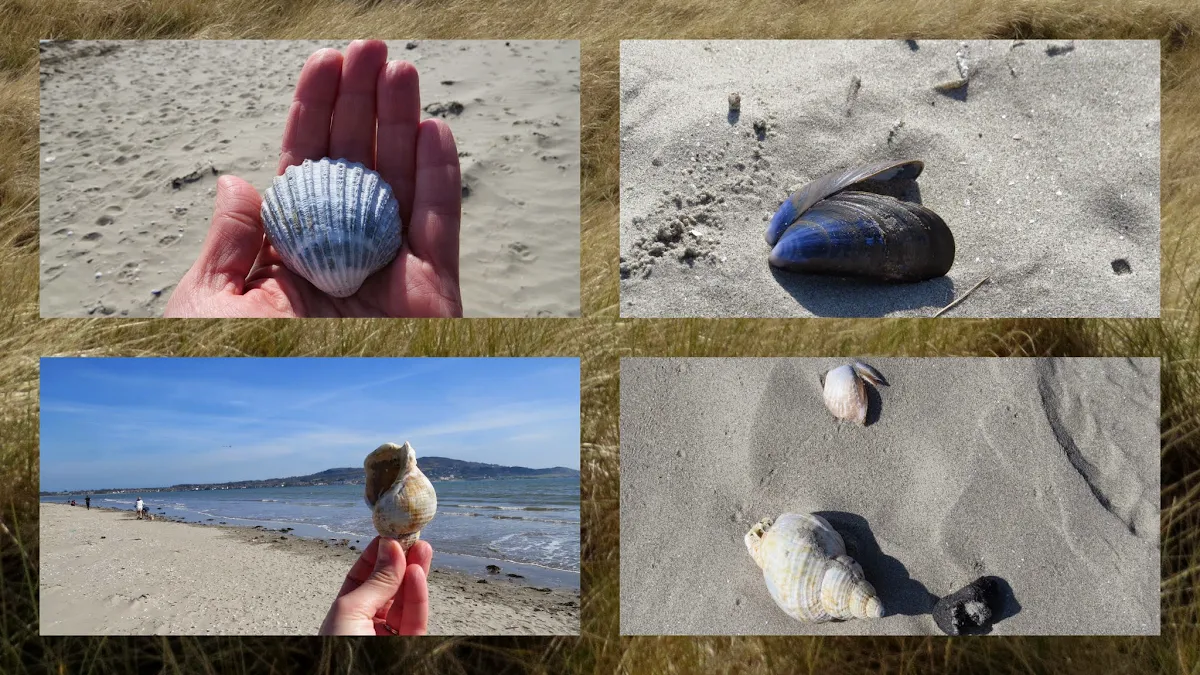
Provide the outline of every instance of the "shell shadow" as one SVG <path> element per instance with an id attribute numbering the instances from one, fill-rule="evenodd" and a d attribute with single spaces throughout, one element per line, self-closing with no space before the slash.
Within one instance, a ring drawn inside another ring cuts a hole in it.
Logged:
<path id="1" fill-rule="evenodd" d="M 880 419 L 882 408 L 882 400 L 881 395 L 876 386 L 869 382 L 865 382 L 865 389 L 868 401 L 867 414 L 864 422 L 864 426 L 871 426 Z"/>
<path id="2" fill-rule="evenodd" d="M 896 284 L 845 277 L 800 274 L 768 266 L 778 284 L 792 296 L 795 301 L 816 316 L 852 318 L 884 316 L 892 312 L 924 308 L 940 309 L 954 300 L 954 281 L 946 276 L 910 284 Z"/>
<path id="3" fill-rule="evenodd" d="M 885 609 L 885 616 L 894 615 L 916 616 L 930 613 L 938 598 L 927 590 L 923 584 L 911 578 L 906 567 L 897 559 L 882 553 L 867 521 L 859 515 L 838 511 L 819 511 L 815 514 L 826 519 L 845 540 L 848 553 L 860 564 L 867 579 L 875 588 Z"/>
<path id="4" fill-rule="evenodd" d="M 729 110 L 727 116 L 727 120 L 730 125 L 736 125 L 740 118 L 740 110 Z"/>

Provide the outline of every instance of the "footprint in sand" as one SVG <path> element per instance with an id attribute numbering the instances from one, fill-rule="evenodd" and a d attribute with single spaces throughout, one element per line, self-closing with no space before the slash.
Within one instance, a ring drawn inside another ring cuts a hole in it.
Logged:
<path id="1" fill-rule="evenodd" d="M 159 241 L 160 244 L 166 246 L 170 245 L 174 243 L 180 239 L 180 235 L 169 235 L 162 237 Z"/>
<path id="2" fill-rule="evenodd" d="M 82 240 L 87 241 L 96 241 L 102 238 L 103 235 L 99 232 L 90 232 L 82 237 Z"/>
<path id="3" fill-rule="evenodd" d="M 114 220 L 111 216 L 107 215 L 103 215 L 96 219 L 96 225 L 104 226 L 112 224 Z"/>
<path id="4" fill-rule="evenodd" d="M 513 259 L 523 263 L 531 263 L 537 260 L 538 257 L 529 246 L 521 242 L 512 242 L 507 248 L 509 254 Z"/>

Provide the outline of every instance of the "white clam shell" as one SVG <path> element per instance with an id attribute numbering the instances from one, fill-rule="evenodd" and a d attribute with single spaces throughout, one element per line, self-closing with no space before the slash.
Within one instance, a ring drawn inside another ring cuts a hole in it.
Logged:
<path id="1" fill-rule="evenodd" d="M 324 158 L 319 161 L 306 160 L 300 165 L 288 167 L 283 175 L 276 177 L 264 195 L 261 212 L 266 235 L 288 268 L 302 276 L 322 291 L 334 297 L 346 297 L 355 293 L 366 279 L 394 259 L 401 246 L 401 219 L 392 189 L 378 174 L 360 164 L 341 159 Z"/>
<path id="2" fill-rule="evenodd" d="M 873 586 L 866 581 L 860 565 L 847 555 L 843 539 L 826 520 L 817 515 L 786 513 L 774 520 L 766 519 L 753 526 L 745 537 L 745 543 L 752 557 L 761 569 L 769 592 L 778 606 L 790 616 L 800 621 L 819 622 L 857 618 L 878 618 L 884 616 L 884 608 Z"/>
<path id="3" fill-rule="evenodd" d="M 419 538 L 420 532 L 432 519 L 436 513 L 437 503 L 436 493 L 432 484 L 416 465 L 415 451 L 407 441 L 402 447 L 392 443 L 385 443 L 368 455 L 364 462 L 366 477 L 365 499 L 373 511 L 373 522 L 380 535 L 398 539 L 405 551 Z"/>
<path id="4" fill-rule="evenodd" d="M 848 420 L 860 425 L 865 425 L 868 408 L 868 400 L 864 379 L 877 385 L 885 382 L 882 377 L 874 368 L 860 362 L 856 362 L 850 365 L 846 365 L 835 368 L 826 373 L 823 384 L 823 394 L 826 407 L 834 417 L 840 420 Z"/>

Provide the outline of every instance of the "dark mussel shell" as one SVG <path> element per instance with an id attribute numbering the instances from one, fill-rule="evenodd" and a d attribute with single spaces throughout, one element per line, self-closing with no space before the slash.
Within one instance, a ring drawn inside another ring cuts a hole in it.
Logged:
<path id="1" fill-rule="evenodd" d="M 915 160 L 882 162 L 828 174 L 817 179 L 794 193 L 780 207 L 769 224 L 766 235 L 767 242 L 774 247 L 768 260 L 772 266 L 797 272 L 865 277 L 889 281 L 920 281 L 944 275 L 952 266 L 954 258 L 954 236 L 939 216 L 920 205 L 873 193 L 846 191 L 848 187 L 865 182 L 884 182 L 916 179 L 923 170 L 923 163 Z"/>
<path id="2" fill-rule="evenodd" d="M 939 215 L 920 205 L 873 193 L 847 191 L 825 198 L 807 210 L 783 235 L 770 253 L 769 261 L 772 266 L 797 272 L 874 278 L 886 281 L 909 282 L 925 280 L 945 275 L 953 264 L 955 253 L 954 237 Z"/>
<path id="3" fill-rule="evenodd" d="M 768 245 L 774 246 L 786 229 L 799 219 L 804 212 L 818 202 L 851 186 L 865 181 L 880 182 L 914 180 L 923 172 L 923 162 L 915 160 L 902 161 L 887 161 L 841 171 L 835 171 L 820 177 L 795 192 L 781 205 L 768 226 L 766 237 Z"/>

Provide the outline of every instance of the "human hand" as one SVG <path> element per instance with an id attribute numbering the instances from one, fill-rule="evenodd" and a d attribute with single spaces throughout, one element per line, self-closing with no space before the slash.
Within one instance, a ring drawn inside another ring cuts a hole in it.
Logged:
<path id="1" fill-rule="evenodd" d="M 319 631 L 320 635 L 423 635 L 427 632 L 428 609 L 427 576 L 432 557 L 432 547 L 421 539 L 410 548 L 406 557 L 397 540 L 385 537 L 376 537 L 366 548 L 348 574 Z"/>
<path id="2" fill-rule="evenodd" d="M 214 217 L 198 259 L 181 280 L 165 306 L 165 317 L 460 317 L 462 313 L 458 274 L 461 197 L 460 169 L 454 137 L 442 119 L 421 120 L 418 73 L 412 64 L 402 61 L 387 62 L 387 46 L 381 41 L 354 41 L 347 47 L 345 56 L 333 49 L 321 49 L 309 57 L 300 74 L 283 136 L 278 173 L 307 159 L 344 158 L 378 171 L 393 190 L 406 231 L 403 245 L 394 261 L 368 278 L 356 293 L 343 299 L 329 296 L 287 268 L 265 237 L 260 214 L 261 196 L 248 182 L 230 175 L 218 179 Z"/>

